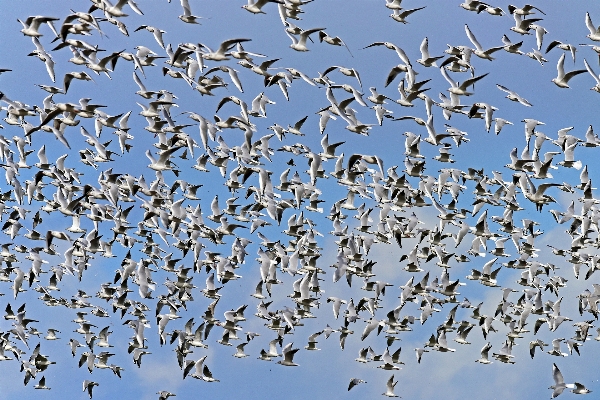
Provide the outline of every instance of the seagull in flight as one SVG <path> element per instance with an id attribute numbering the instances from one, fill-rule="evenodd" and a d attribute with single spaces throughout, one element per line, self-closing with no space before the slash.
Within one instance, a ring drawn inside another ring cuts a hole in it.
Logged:
<path id="1" fill-rule="evenodd" d="M 517 93 L 509 89 L 504 86 L 497 84 L 497 88 L 509 94 L 505 97 L 512 101 L 516 101 L 525 106 L 530 107 L 533 105 Z"/>
<path id="2" fill-rule="evenodd" d="M 557 77 L 550 80 L 555 83 L 558 87 L 563 88 L 569 88 L 568 82 L 575 76 L 582 73 L 586 73 L 586 70 L 576 70 L 569 72 L 565 74 L 564 68 L 564 64 L 565 54 L 563 53 L 560 58 L 557 64 L 557 70 L 558 74 Z"/>

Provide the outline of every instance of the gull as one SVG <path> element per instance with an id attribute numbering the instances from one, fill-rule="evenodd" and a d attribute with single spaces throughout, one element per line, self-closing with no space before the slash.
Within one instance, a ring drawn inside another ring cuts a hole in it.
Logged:
<path id="1" fill-rule="evenodd" d="M 582 169 L 582 162 L 579 160 L 575 161 L 574 154 L 574 150 L 578 143 L 577 141 L 570 145 L 565 142 L 565 146 L 563 150 L 564 156 L 564 160 L 559 162 L 558 164 L 568 168 L 574 168 L 578 170 Z"/>
<path id="2" fill-rule="evenodd" d="M 495 123 L 495 127 L 494 131 L 496 135 L 498 135 L 503 127 L 503 126 L 508 125 L 513 125 L 513 123 L 504 119 L 497 117 L 499 118 L 494 118 Z"/>
<path id="3" fill-rule="evenodd" d="M 367 383 L 367 382 L 361 379 L 357 378 L 351 378 L 350 381 L 348 388 L 348 390 L 349 392 L 352 388 L 361 383 Z"/>
<path id="4" fill-rule="evenodd" d="M 532 29 L 532 25 L 536 22 L 542 20 L 539 18 L 523 19 L 520 14 L 514 13 L 515 26 L 511 27 L 510 30 L 514 32 L 518 33 L 522 35 L 531 34 L 528 32 Z"/>
<path id="5" fill-rule="evenodd" d="M 89 81 L 93 81 L 93 79 L 85 72 L 73 72 L 65 74 L 63 84 L 64 85 L 63 90 L 66 94 L 70 86 L 72 79 L 84 80 Z"/>
<path id="6" fill-rule="evenodd" d="M 552 79 L 552 80 L 558 87 L 563 88 L 569 88 L 568 83 L 570 79 L 579 74 L 586 72 L 586 70 L 575 70 L 565 74 L 564 68 L 564 64 L 565 54 L 563 53 L 559 59 L 557 66 L 557 70 L 558 74 L 556 78 Z"/>
<path id="7" fill-rule="evenodd" d="M 474 35 L 465 23 L 465 30 L 467 35 L 469 39 L 476 48 L 472 53 L 479 57 L 491 61 L 495 58 L 490 55 L 497 51 L 502 50 L 504 46 L 493 47 L 485 51 L 477 40 Z"/>
<path id="8" fill-rule="evenodd" d="M 318 342 L 316 341 L 317 337 L 321 335 L 323 332 L 324 331 L 319 331 L 309 336 L 308 341 L 308 345 L 306 346 L 305 347 L 306 350 L 313 350 L 311 351 L 319 350 L 321 350 L 316 347 L 316 345 Z"/>
<path id="9" fill-rule="evenodd" d="M 158 117 L 160 116 L 159 111 L 159 107 L 165 105 L 170 105 L 174 103 L 170 102 L 167 102 L 158 100 L 150 102 L 148 105 L 137 103 L 142 109 L 142 111 L 138 114 L 148 118 Z"/>
<path id="10" fill-rule="evenodd" d="M 251 63 L 246 60 L 239 61 L 238 64 L 246 68 L 250 69 L 254 72 L 267 78 L 271 76 L 271 75 L 268 71 L 273 63 L 274 63 L 280 59 L 271 59 L 273 60 L 268 60 L 261 63 L 262 64 L 256 65 Z"/>
<path id="11" fill-rule="evenodd" d="M 310 35 L 313 33 L 324 30 L 326 28 L 312 28 L 314 29 L 302 30 L 299 38 L 297 38 L 288 32 L 285 33 L 291 38 L 293 43 L 289 47 L 297 51 L 304 52 L 309 51 L 306 45 L 306 42 Z"/>
<path id="12" fill-rule="evenodd" d="M 228 73 L 232 81 L 239 91 L 243 93 L 243 90 L 241 82 L 237 74 L 238 71 L 230 67 L 223 65 L 221 66 L 217 66 L 206 71 L 205 75 L 207 75 L 218 70 L 220 70 Z"/>
<path id="13" fill-rule="evenodd" d="M 525 122 L 525 134 L 527 143 L 529 143 L 531 136 L 535 135 L 535 130 L 536 126 L 541 125 L 546 125 L 543 122 L 532 119 L 525 119 L 520 122 Z M 568 128 L 567 131 L 569 130 Z"/>
<path id="14" fill-rule="evenodd" d="M 600 27 L 596 28 L 591 19 L 589 12 L 586 12 L 586 15 L 585 20 L 586 26 L 590 32 L 587 36 L 585 36 L 594 41 L 600 41 Z"/>
<path id="15" fill-rule="evenodd" d="M 380 332 L 382 325 L 381 321 L 377 320 L 378 319 L 371 318 L 365 327 L 361 336 L 361 341 L 364 341 L 365 338 L 369 336 L 369 334 L 377 328 L 380 327 L 379 330 Z"/>
<path id="16" fill-rule="evenodd" d="M 411 66 L 410 60 L 406 54 L 403 49 L 390 42 L 375 42 L 363 48 L 364 49 L 369 48 L 375 46 L 384 46 L 387 48 L 395 51 L 401 60 L 405 64 L 408 66 Z"/>
<path id="17" fill-rule="evenodd" d="M 136 32 L 143 29 L 147 30 L 149 32 L 153 33 L 155 39 L 161 48 L 165 49 L 165 47 L 163 39 L 162 34 L 167 32 L 153 26 L 143 25 L 142 25 L 137 28 L 134 32 Z"/>
<path id="18" fill-rule="evenodd" d="M 560 347 L 561 344 L 564 339 L 565 338 L 557 338 L 552 341 L 552 343 L 553 349 L 549 351 L 546 352 L 551 355 L 564 357 L 568 356 L 568 353 L 565 353 L 561 352 Z"/>
<path id="19" fill-rule="evenodd" d="M 45 376 L 42 376 L 42 377 L 39 381 L 34 387 L 36 389 L 45 389 L 50 390 L 51 388 L 46 386 L 46 383 Z"/>
<path id="20" fill-rule="evenodd" d="M 536 49 L 532 49 L 532 52 L 530 52 L 526 53 L 526 57 L 527 56 L 535 60 L 536 60 L 543 66 L 545 62 L 548 62 L 548 60 L 544 58 L 542 53 L 538 50 Z"/>
<path id="21" fill-rule="evenodd" d="M 111 66 L 110 71 L 113 71 L 116 65 L 116 63 L 119 58 L 119 56 L 122 51 L 119 52 L 114 52 L 110 55 L 103 58 L 99 60 L 96 57 L 95 53 L 91 53 L 89 57 L 86 57 L 88 62 L 86 66 L 97 74 L 103 72 L 111 79 L 109 73 L 108 75 L 109 70 L 106 66 L 109 62 Z"/>
<path id="22" fill-rule="evenodd" d="M 546 49 L 546 53 L 547 53 L 551 50 L 556 47 L 565 51 L 570 51 L 574 62 L 575 64 L 575 60 L 577 48 L 574 45 L 563 43 L 557 40 L 554 40 L 548 45 Z"/>
<path id="23" fill-rule="evenodd" d="M 297 366 L 299 365 L 293 362 L 293 358 L 295 354 L 300 349 L 292 349 L 292 347 L 293 343 L 288 343 L 282 350 L 283 355 L 284 359 L 277 362 L 279 364 L 286 366 Z"/>
<path id="24" fill-rule="evenodd" d="M 254 14 L 258 14 L 260 13 L 265 14 L 265 12 L 261 10 L 266 4 L 271 2 L 272 3 L 285 4 L 283 1 L 279 0 L 258 0 L 254 1 L 252 0 L 248 0 L 248 4 L 241 7 L 242 8 Z"/>
<path id="25" fill-rule="evenodd" d="M 58 34 L 55 30 L 52 24 L 53 21 L 58 21 L 59 18 L 40 16 L 30 16 L 25 21 L 17 20 L 22 24 L 23 28 L 21 31 L 24 35 L 32 37 L 37 37 L 44 36 L 38 32 L 39 28 L 42 23 L 47 23 L 55 33 L 56 37 Z"/>
<path id="26" fill-rule="evenodd" d="M 401 2 L 402 4 L 402 0 L 386 0 L 386 7 L 393 10 L 396 9 L 400 10 L 401 8 L 402 10 Z"/>
<path id="27" fill-rule="evenodd" d="M 161 391 L 156 393 L 157 394 L 159 394 L 159 399 L 157 400 L 167 400 L 169 397 L 176 396 L 176 394 L 166 391 Z"/>
<path id="28" fill-rule="evenodd" d="M 237 44 L 243 42 L 251 41 L 252 39 L 239 38 L 237 39 L 230 39 L 222 42 L 217 50 L 213 52 L 212 50 L 205 45 L 200 45 L 204 48 L 208 50 L 208 53 L 203 53 L 202 58 L 206 60 L 221 61 L 228 60 L 230 53 L 226 53 Z"/>
<path id="29" fill-rule="evenodd" d="M 548 31 L 543 27 L 539 25 L 535 24 L 530 24 L 530 28 L 534 29 L 536 34 L 536 38 L 537 50 L 540 51 L 542 50 L 543 37 Z"/>
<path id="30" fill-rule="evenodd" d="M 499 353 L 493 353 L 493 356 L 498 360 L 504 363 L 512 364 L 516 363 L 511 359 L 515 357 L 511 354 L 512 350 L 513 343 L 508 340 L 507 340 L 504 345 L 501 349 Z"/>
<path id="31" fill-rule="evenodd" d="M 487 4 L 476 0 L 468 0 L 458 5 L 462 8 L 468 11 L 474 11 L 478 13 L 478 14 L 484 10 L 487 6 Z"/>
<path id="32" fill-rule="evenodd" d="M 425 37 L 420 46 L 421 58 L 415 61 L 426 67 L 430 67 L 432 66 L 437 67 L 436 62 L 436 60 L 443 58 L 443 56 L 433 57 L 430 56 L 428 48 L 428 39 L 429 38 Z"/>
<path id="33" fill-rule="evenodd" d="M 367 359 L 367 354 L 369 351 L 369 347 L 365 348 L 361 348 L 363 349 L 359 350 L 359 357 L 354 360 L 360 362 L 362 363 L 366 363 L 369 362 L 369 359 Z"/>
<path id="34" fill-rule="evenodd" d="M 325 76 L 330 72 L 336 69 L 337 69 L 343 74 L 350 77 L 354 77 L 357 79 L 362 91 L 362 85 L 358 71 L 353 68 L 347 68 L 339 66 L 332 66 L 328 68 L 320 75 L 323 77 Z"/>
<path id="35" fill-rule="evenodd" d="M 587 60 L 584 59 L 584 64 L 586 68 L 589 73 L 596 81 L 596 85 L 590 89 L 600 93 L 600 76 L 595 73 L 590 66 L 587 61 Z"/>
<path id="36" fill-rule="evenodd" d="M 533 160 L 520 160 L 517 153 L 517 149 L 516 147 L 511 150 L 510 155 L 510 157 L 511 163 L 504 166 L 507 168 L 509 168 L 515 171 L 523 171 L 523 168 L 525 165 L 533 162 Z"/>
<path id="37" fill-rule="evenodd" d="M 200 17 L 192 15 L 190 6 L 188 0 L 181 0 L 181 5 L 183 9 L 183 15 L 180 15 L 178 18 L 182 21 L 186 23 L 194 24 L 198 24 L 197 19 L 202 19 L 202 17 Z"/>
<path id="38" fill-rule="evenodd" d="M 427 7 L 425 6 L 421 7 L 412 9 L 407 9 L 403 11 L 399 9 L 393 9 L 394 12 L 390 15 L 391 18 L 397 22 L 404 23 L 402 24 L 407 24 L 406 18 L 410 15 L 415 12 L 423 9 Z"/>
<path id="39" fill-rule="evenodd" d="M 577 382 L 573 382 L 574 388 L 570 391 L 576 394 L 586 394 L 591 393 L 591 390 L 587 389 L 583 384 Z"/>
<path id="40" fill-rule="evenodd" d="M 91 381 L 87 380 L 84 380 L 83 385 L 83 390 L 85 393 L 86 389 L 91 400 L 92 398 L 92 391 L 94 387 L 94 386 L 98 386 L 100 385 L 96 382 Z"/>
<path id="41" fill-rule="evenodd" d="M 422 140 L 433 145 L 438 146 L 442 144 L 441 141 L 446 138 L 456 136 L 456 134 L 452 133 L 446 133 L 440 134 L 436 133 L 433 122 L 433 114 L 431 114 L 428 119 L 425 126 L 426 126 L 428 133 L 428 137 Z"/>
<path id="42" fill-rule="evenodd" d="M 94 8 L 100 8 L 104 13 L 109 15 L 113 17 L 124 17 L 129 16 L 122 11 L 122 7 L 128 4 L 136 13 L 140 15 L 144 15 L 142 11 L 138 7 L 136 3 L 132 0 L 119 0 L 116 5 L 113 6 L 108 0 L 101 0 L 100 6 Z"/>
<path id="43" fill-rule="evenodd" d="M 395 395 L 394 390 L 395 387 L 398 382 L 399 381 L 394 382 L 394 375 L 392 375 L 388 380 L 386 384 L 386 392 L 381 395 L 383 395 L 389 397 L 400 397 L 397 395 Z"/>
<path id="44" fill-rule="evenodd" d="M 490 348 L 492 347 L 490 343 L 489 342 L 482 348 L 481 353 L 481 358 L 475 361 L 482 364 L 490 364 L 493 362 L 489 361 L 489 356 L 488 356 Z"/>
<path id="45" fill-rule="evenodd" d="M 523 41 L 516 43 L 511 42 L 511 40 L 505 35 L 503 35 L 502 40 L 502 41 L 504 45 L 504 50 L 510 53 L 522 55 L 524 54 L 520 49 L 523 43 Z"/>
<path id="46" fill-rule="evenodd" d="M 519 8 L 513 5 L 508 5 L 508 9 L 510 14 L 513 14 L 525 16 L 533 14 L 535 14 L 535 12 L 531 10 L 536 10 L 545 15 L 545 13 L 540 9 L 532 5 L 528 4 L 527 4 L 520 8 Z"/>
<path id="47" fill-rule="evenodd" d="M 497 84 L 497 88 L 509 94 L 505 97 L 509 99 L 509 100 L 518 102 L 525 106 L 530 107 L 533 105 L 517 93 L 501 85 Z"/>
<path id="48" fill-rule="evenodd" d="M 378 93 L 376 88 L 374 87 L 370 87 L 369 89 L 372 95 L 367 98 L 367 99 L 373 103 L 379 105 L 385 104 L 386 103 L 385 99 L 389 100 L 394 101 L 394 100 L 382 94 Z"/>
<path id="49" fill-rule="evenodd" d="M 454 352 L 457 350 L 448 347 L 445 330 L 441 329 L 443 330 L 438 331 L 438 336 L 434 349 L 435 350 L 442 352 Z"/>
<path id="50" fill-rule="evenodd" d="M 536 204 L 536 209 L 541 211 L 544 204 L 548 204 L 552 202 L 556 202 L 556 200 L 550 196 L 544 194 L 547 189 L 554 186 L 561 186 L 561 184 L 551 183 L 547 183 L 539 185 L 536 189 L 531 180 L 528 176 L 525 176 L 525 179 L 528 185 L 531 190 L 527 190 L 522 179 L 521 182 L 521 188 L 525 197 Z"/>
<path id="51" fill-rule="evenodd" d="M 564 390 L 564 389 L 573 387 L 575 385 L 569 384 L 565 384 L 563 376 L 561 372 L 555 363 L 553 363 L 553 377 L 555 384 L 548 388 L 553 389 L 552 397 L 550 398 L 555 398 L 559 396 Z"/>
<path id="52" fill-rule="evenodd" d="M 170 159 L 172 154 L 180 149 L 185 146 L 177 146 L 166 150 L 162 150 L 162 151 L 158 153 L 159 157 L 158 160 L 154 158 L 149 150 L 146 151 L 146 156 L 151 160 L 151 164 L 148 165 L 148 167 L 156 171 L 174 170 L 171 164 Z"/>
<path id="53" fill-rule="evenodd" d="M 37 49 L 27 55 L 31 56 L 36 55 L 40 60 L 44 62 L 48 73 L 52 81 L 55 82 L 54 61 L 51 55 L 45 51 L 38 38 L 33 36 L 32 41 Z"/>
<path id="54" fill-rule="evenodd" d="M 231 54 L 234 58 L 240 59 L 244 59 L 248 61 L 252 61 L 252 58 L 249 56 L 259 57 L 263 58 L 267 56 L 265 55 L 246 51 L 241 44 L 242 43 L 238 43 L 236 46 L 236 51 L 232 51 Z"/>
<path id="55" fill-rule="evenodd" d="M 406 85 L 403 78 L 398 85 L 398 91 L 400 95 L 400 99 L 394 101 L 404 107 L 412 107 L 415 105 L 411 102 L 423 95 L 421 94 L 428 89 L 407 92 L 404 85 Z"/>
<path id="56" fill-rule="evenodd" d="M 542 341 L 543 340 L 538 339 L 534 341 L 531 341 L 529 345 L 530 351 L 530 355 L 533 360 L 535 353 L 536 346 L 537 347 L 541 347 L 539 348 L 543 351 L 544 350 L 544 346 L 548 345 Z"/>
<path id="57" fill-rule="evenodd" d="M 203 375 L 202 374 L 202 370 L 203 364 L 207 356 L 206 355 L 204 356 L 197 360 L 199 361 L 187 360 L 185 362 L 185 366 L 183 369 L 183 379 L 185 379 L 191 371 L 193 367 L 196 370 L 190 375 L 194 378 L 198 379 L 202 379 Z"/>
<path id="58" fill-rule="evenodd" d="M 491 127 L 493 112 L 498 109 L 486 103 L 477 102 L 479 103 L 474 103 L 469 112 L 468 115 L 471 118 L 478 114 L 478 109 L 484 109 L 485 113 L 483 116 L 485 120 L 486 130 L 488 133 Z"/>
<path id="59" fill-rule="evenodd" d="M 291 74 L 292 78 L 300 78 L 312 86 L 316 86 L 318 84 L 317 83 L 301 71 L 298 70 L 294 68 L 284 68 Z"/>
<path id="60" fill-rule="evenodd" d="M 377 367 L 379 368 L 387 370 L 398 370 L 401 368 L 395 365 L 394 364 L 394 359 L 390 353 L 388 348 L 387 347 L 384 353 L 381 357 L 381 362 L 382 360 L 383 364 Z M 397 353 L 398 353 L 399 356 L 399 350 Z"/>
<path id="61" fill-rule="evenodd" d="M 460 84 L 452 79 L 444 68 L 440 68 L 440 70 L 445 79 L 451 84 L 451 87 L 448 89 L 450 93 L 453 93 L 457 95 L 462 96 L 460 95 L 469 96 L 473 94 L 473 93 L 467 91 L 467 88 L 472 85 L 476 82 L 488 75 L 488 73 L 478 76 L 470 78 L 466 80 Z"/>
<path id="62" fill-rule="evenodd" d="M 320 42 L 326 41 L 325 42 L 331 45 L 340 46 L 345 46 L 349 53 L 353 58 L 353 55 L 346 44 L 341 38 L 337 36 L 333 37 L 334 36 L 330 36 L 325 32 L 320 30 L 319 34 L 319 38 Z"/>
<path id="63" fill-rule="evenodd" d="M 420 364 L 422 356 L 424 352 L 429 352 L 428 350 L 421 348 L 415 348 L 415 352 L 418 363 Z"/>

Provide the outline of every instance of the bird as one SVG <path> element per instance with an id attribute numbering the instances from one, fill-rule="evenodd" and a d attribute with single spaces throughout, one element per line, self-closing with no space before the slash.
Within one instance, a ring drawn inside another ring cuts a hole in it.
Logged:
<path id="1" fill-rule="evenodd" d="M 358 378 L 351 378 L 350 381 L 348 388 L 348 390 L 349 392 L 352 388 L 361 383 L 365 383 L 367 382 L 363 380 Z"/>
<path id="2" fill-rule="evenodd" d="M 258 14 L 260 13 L 265 14 L 265 13 L 262 9 L 268 2 L 282 4 L 284 3 L 278 0 L 260 0 L 252 1 L 254 0 L 249 0 L 247 5 L 243 5 L 242 8 L 254 14 Z"/>
<path id="3" fill-rule="evenodd" d="M 505 97 L 512 101 L 516 101 L 525 106 L 530 107 L 533 105 L 517 93 L 501 85 L 497 84 L 497 88 L 509 94 Z"/>
<path id="4" fill-rule="evenodd" d="M 427 6 L 422 6 L 424 7 L 420 7 L 411 9 L 407 9 L 401 10 L 397 8 L 393 9 L 393 13 L 389 15 L 394 21 L 399 22 L 405 24 L 407 24 L 406 18 L 417 11 L 424 9 Z"/>
<path id="5" fill-rule="evenodd" d="M 600 93 L 600 76 L 595 73 L 588 63 L 587 60 L 584 59 L 584 64 L 588 72 L 595 80 L 596 81 L 596 85 L 590 89 Z"/>
<path id="6" fill-rule="evenodd" d="M 181 5 L 183 9 L 183 14 L 179 16 L 180 20 L 186 23 L 193 24 L 199 24 L 198 19 L 202 19 L 202 17 L 192 15 L 191 9 L 189 4 L 189 0 L 179 0 L 181 1 Z"/>
<path id="7" fill-rule="evenodd" d="M 558 73 L 557 77 L 552 79 L 552 80 L 558 87 L 563 88 L 569 88 L 568 82 L 575 76 L 582 73 L 586 73 L 586 70 L 574 70 L 565 74 L 564 68 L 564 64 L 565 54 L 563 53 L 559 59 L 557 65 L 557 69 Z"/>
<path id="8" fill-rule="evenodd" d="M 286 32 L 288 36 L 292 39 L 292 43 L 289 47 L 296 51 L 303 52 L 309 51 L 306 45 L 307 40 L 313 33 L 322 31 L 326 28 L 311 28 L 313 29 L 302 30 L 299 34 L 299 38 L 293 35 L 288 32 Z"/>
<path id="9" fill-rule="evenodd" d="M 394 375 L 392 375 L 388 380 L 386 384 L 386 392 L 383 393 L 384 396 L 389 397 L 398 397 L 398 396 L 394 394 L 394 389 L 398 381 L 394 382 Z"/>
<path id="10" fill-rule="evenodd" d="M 467 36 L 472 43 L 475 47 L 473 54 L 481 58 L 491 61 L 493 60 L 492 54 L 500 50 L 504 49 L 504 46 L 498 46 L 490 48 L 486 50 L 482 47 L 473 34 L 466 23 L 465 25 L 465 29 Z"/>
<path id="11" fill-rule="evenodd" d="M 293 343 L 288 343 L 282 350 L 283 355 L 284 359 L 277 362 L 279 364 L 286 366 L 297 366 L 299 365 L 293 362 L 293 358 L 295 354 L 300 349 L 292 349 Z"/>
<path id="12" fill-rule="evenodd" d="M 91 400 L 93 395 L 92 392 L 94 386 L 98 386 L 100 385 L 96 382 L 87 380 L 84 380 L 83 385 L 83 390 L 81 391 L 87 391 L 89 397 L 90 397 Z"/>
<path id="13" fill-rule="evenodd" d="M 588 29 L 590 33 L 586 36 L 591 40 L 596 41 L 600 41 L 600 29 L 596 28 L 592 21 L 590 16 L 588 12 L 586 12 L 585 22 Z"/>

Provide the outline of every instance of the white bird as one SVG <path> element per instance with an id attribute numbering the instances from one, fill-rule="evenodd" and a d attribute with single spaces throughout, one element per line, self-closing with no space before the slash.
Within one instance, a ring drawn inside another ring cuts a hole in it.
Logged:
<path id="1" fill-rule="evenodd" d="M 302 30 L 298 38 L 288 32 L 285 33 L 291 38 L 293 43 L 289 46 L 293 49 L 297 51 L 304 52 L 309 51 L 306 45 L 307 40 L 312 33 L 318 32 L 323 30 L 326 28 L 312 28 L 314 29 Z"/>
<path id="2" fill-rule="evenodd" d="M 417 62 L 426 67 L 430 67 L 432 66 L 437 67 L 436 62 L 436 60 L 443 58 L 445 56 L 432 57 L 430 56 L 428 48 L 428 39 L 429 38 L 425 37 L 420 46 L 421 58 L 416 60 Z"/>
<path id="3" fill-rule="evenodd" d="M 279 0 L 248 0 L 248 4 L 241 7 L 242 8 L 254 14 L 258 14 L 260 13 L 265 14 L 265 12 L 261 9 L 268 3 L 274 3 L 285 4 L 283 1 Z"/>
<path id="4" fill-rule="evenodd" d="M 600 27 L 596 28 L 591 19 L 589 12 L 586 12 L 585 22 L 590 34 L 587 35 L 588 38 L 594 41 L 600 41 Z"/>
<path id="5" fill-rule="evenodd" d="M 192 15 L 191 9 L 189 4 L 189 0 L 180 0 L 182 8 L 183 8 L 183 14 L 178 17 L 180 20 L 186 23 L 194 24 L 198 24 L 197 20 L 203 18 L 201 17 Z"/>
<path id="6" fill-rule="evenodd" d="M 451 93 L 461 96 L 469 96 L 474 93 L 468 92 L 467 88 L 488 75 L 488 73 L 467 79 L 460 84 L 452 79 L 448 74 L 448 73 L 444 68 L 440 68 L 440 70 L 445 79 L 449 82 L 451 86 L 448 90 Z"/>
<path id="7" fill-rule="evenodd" d="M 584 64 L 587 70 L 591 76 L 595 79 L 596 83 L 596 85 L 590 89 L 600 93 L 600 76 L 595 73 L 588 63 L 587 60 L 584 59 Z"/>
<path id="8" fill-rule="evenodd" d="M 282 350 L 283 355 L 284 359 L 277 362 L 279 364 L 286 366 L 297 366 L 299 365 L 293 362 L 293 358 L 295 354 L 300 349 L 292 349 L 292 347 L 293 343 L 288 343 Z"/>
<path id="9" fill-rule="evenodd" d="M 361 379 L 357 378 L 351 378 L 350 381 L 348 388 L 348 392 L 349 391 L 355 386 L 361 383 L 367 383 L 367 382 Z"/>
<path id="10" fill-rule="evenodd" d="M 394 375 L 392 375 L 388 380 L 386 384 L 386 392 L 382 395 L 389 397 L 400 397 L 394 393 L 394 389 L 398 381 L 394 382 Z"/>
<path id="11" fill-rule="evenodd" d="M 465 25 L 465 31 L 469 39 L 475 47 L 473 54 L 481 58 L 491 61 L 495 58 L 490 56 L 495 52 L 504 49 L 504 46 L 498 46 L 490 48 L 486 50 L 482 47 L 473 34 L 466 23 Z"/>
<path id="12" fill-rule="evenodd" d="M 509 94 L 505 97 L 512 101 L 516 101 L 525 106 L 530 107 L 533 105 L 517 93 L 501 85 L 497 84 L 497 88 Z"/>
<path id="13" fill-rule="evenodd" d="M 555 398 L 559 396 L 565 389 L 569 387 L 573 387 L 573 385 L 565 384 L 563 376 L 561 372 L 555 363 L 553 363 L 553 368 L 552 372 L 553 372 L 554 385 L 550 386 L 550 389 L 553 389 L 552 397 L 550 398 Z"/>
<path id="14" fill-rule="evenodd" d="M 394 8 L 392 14 L 390 14 L 390 17 L 397 22 L 404 23 L 402 24 L 407 24 L 406 18 L 410 15 L 417 11 L 418 11 L 423 9 L 427 7 L 425 6 L 417 8 L 401 10 L 401 9 Z"/>
<path id="15" fill-rule="evenodd" d="M 482 364 L 490 364 L 493 362 L 489 360 L 489 351 L 492 347 L 490 343 L 488 342 L 481 350 L 481 358 L 475 361 Z"/>
<path id="16" fill-rule="evenodd" d="M 558 87 L 563 88 L 569 88 L 568 81 L 569 83 L 570 79 L 579 74 L 587 72 L 584 70 L 575 70 L 565 74 L 564 68 L 564 64 L 565 54 L 563 53 L 559 59 L 557 66 L 557 71 L 558 73 L 557 77 L 552 79 L 552 80 Z"/>
<path id="17" fill-rule="evenodd" d="M 574 45 L 563 43 L 557 40 L 554 40 L 548 45 L 546 49 L 546 53 L 547 53 L 551 50 L 556 47 L 561 49 L 565 51 L 570 51 L 574 62 L 575 64 L 576 53 L 577 49 Z"/>

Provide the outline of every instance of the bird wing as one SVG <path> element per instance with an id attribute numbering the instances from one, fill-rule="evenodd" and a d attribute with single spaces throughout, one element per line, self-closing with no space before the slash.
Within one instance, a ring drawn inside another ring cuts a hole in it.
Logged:
<path id="1" fill-rule="evenodd" d="M 557 367 L 555 363 L 553 363 L 553 377 L 556 386 L 563 384 L 564 384 L 564 379 L 562 374 L 558 367 Z"/>
<path id="2" fill-rule="evenodd" d="M 557 72 L 558 74 L 557 79 L 559 80 L 563 80 L 561 79 L 565 78 L 564 68 L 564 64 L 565 54 L 563 53 L 559 59 L 557 65 Z"/>
<path id="3" fill-rule="evenodd" d="M 483 49 L 479 42 L 477 40 L 474 35 L 469 28 L 467 24 L 465 24 L 465 30 L 467 35 L 469 39 L 473 44 L 476 48 L 477 50 L 482 51 L 483 51 Z"/>

